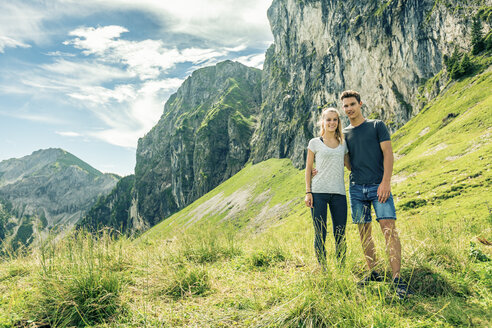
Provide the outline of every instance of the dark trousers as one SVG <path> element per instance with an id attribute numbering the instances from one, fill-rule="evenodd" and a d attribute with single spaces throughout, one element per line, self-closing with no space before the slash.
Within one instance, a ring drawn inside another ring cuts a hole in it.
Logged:
<path id="1" fill-rule="evenodd" d="M 332 221 L 333 233 L 335 239 L 336 255 L 338 260 L 343 263 L 345 258 L 346 250 L 345 230 L 347 219 L 347 203 L 345 195 L 324 193 L 313 193 L 313 207 L 311 210 L 314 225 L 315 237 L 314 247 L 317 258 L 321 265 L 324 265 L 326 261 L 326 252 L 325 245 L 327 230 L 327 207 L 329 206 Z"/>

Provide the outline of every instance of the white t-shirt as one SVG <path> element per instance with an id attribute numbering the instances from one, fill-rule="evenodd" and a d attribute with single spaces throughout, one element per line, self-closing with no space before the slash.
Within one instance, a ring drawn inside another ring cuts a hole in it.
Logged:
<path id="1" fill-rule="evenodd" d="M 346 145 L 346 143 L 340 144 L 335 148 L 331 148 L 327 146 L 321 140 L 319 136 L 310 140 L 307 148 L 314 153 L 315 157 L 316 168 L 318 172 L 312 179 L 311 186 L 311 191 L 314 193 L 332 193 L 344 195 L 346 194 L 344 180 L 344 156 L 348 151 Z"/>

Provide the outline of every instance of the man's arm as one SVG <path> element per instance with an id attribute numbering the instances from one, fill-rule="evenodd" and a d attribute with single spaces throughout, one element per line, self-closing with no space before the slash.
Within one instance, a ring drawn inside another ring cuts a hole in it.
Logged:
<path id="1" fill-rule="evenodd" d="M 347 152 L 344 156 L 344 166 L 350 171 L 351 171 L 351 167 L 349 155 Z"/>
<path id="2" fill-rule="evenodd" d="M 384 203 L 389 198 L 391 190 L 391 179 L 393 168 L 393 164 L 394 160 L 391 142 L 392 141 L 388 140 L 380 143 L 381 149 L 383 153 L 384 162 L 383 160 L 384 171 L 383 178 L 378 188 L 378 198 L 379 202 Z"/>

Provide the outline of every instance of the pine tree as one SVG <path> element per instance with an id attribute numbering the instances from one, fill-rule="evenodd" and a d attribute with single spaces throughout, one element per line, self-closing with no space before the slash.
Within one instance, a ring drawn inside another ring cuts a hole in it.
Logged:
<path id="1" fill-rule="evenodd" d="M 480 53 L 480 52 L 484 50 L 485 46 L 482 34 L 482 29 L 480 16 L 476 15 L 473 19 L 472 30 L 471 34 L 472 38 L 471 44 L 472 42 L 472 54 L 476 55 Z"/>
<path id="2" fill-rule="evenodd" d="M 491 49 L 492 51 L 492 32 L 489 32 L 485 38 L 484 37 L 485 41 L 484 40 L 486 50 L 490 51 Z"/>
<path id="3" fill-rule="evenodd" d="M 456 79 L 460 75 L 459 70 L 461 54 L 457 48 L 455 48 L 453 53 L 451 57 L 445 58 L 445 62 L 447 70 L 449 74 L 452 79 Z"/>
<path id="4" fill-rule="evenodd" d="M 458 71 L 458 78 L 466 75 L 470 73 L 473 69 L 473 65 L 468 54 L 466 53 L 465 53 L 462 58 L 459 64 Z"/>

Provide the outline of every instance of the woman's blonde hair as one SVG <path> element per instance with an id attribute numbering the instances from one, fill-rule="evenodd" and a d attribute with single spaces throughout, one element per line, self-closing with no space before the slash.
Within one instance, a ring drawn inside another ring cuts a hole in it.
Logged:
<path id="1" fill-rule="evenodd" d="M 338 124 L 335 133 L 335 137 L 339 142 L 341 145 L 343 142 L 343 138 L 344 140 L 342 129 L 342 124 L 339 111 L 335 108 L 331 107 L 327 107 L 322 110 L 320 117 L 318 121 L 318 125 L 320 126 L 320 136 L 323 136 L 324 132 L 324 126 L 323 122 L 325 118 L 328 113 L 333 112 L 337 114 L 338 122 Z"/>

